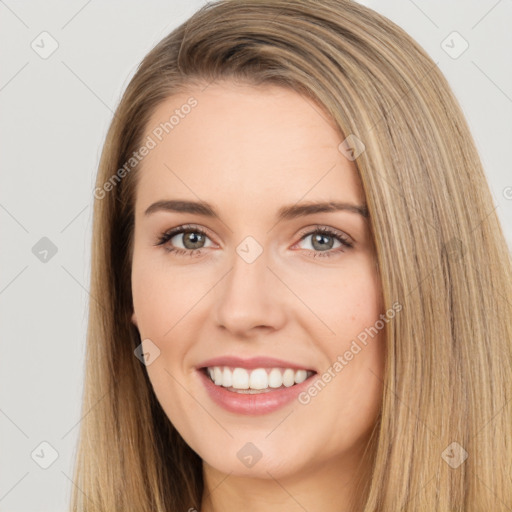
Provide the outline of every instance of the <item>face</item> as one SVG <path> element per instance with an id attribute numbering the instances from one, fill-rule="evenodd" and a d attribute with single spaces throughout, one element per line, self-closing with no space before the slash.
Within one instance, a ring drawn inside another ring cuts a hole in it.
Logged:
<path id="1" fill-rule="evenodd" d="M 145 131 L 156 144 L 140 163 L 135 208 L 135 226 L 132 270 L 133 322 L 138 328 L 147 358 L 146 369 L 156 395 L 170 421 L 210 469 L 235 475 L 268 478 L 268 472 L 276 478 L 304 473 L 320 467 L 355 464 L 373 426 L 381 404 L 384 349 L 383 324 L 380 281 L 368 221 L 357 209 L 366 201 L 354 164 L 337 149 L 343 138 L 319 106 L 292 91 L 274 86 L 251 87 L 222 82 L 169 98 L 157 108 Z M 346 208 L 330 211 L 300 209 L 305 205 L 329 202 L 344 204 Z M 173 128 L 162 132 L 162 125 L 179 109 Z"/>

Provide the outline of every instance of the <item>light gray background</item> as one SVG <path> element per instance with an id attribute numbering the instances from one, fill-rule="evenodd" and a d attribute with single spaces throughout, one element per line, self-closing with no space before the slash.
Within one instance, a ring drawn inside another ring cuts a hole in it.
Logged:
<path id="1" fill-rule="evenodd" d="M 0 77 L 1 155 L 0 219 L 2 228 L 2 245 L 0 265 L 0 310 L 2 317 L 0 372 L 0 512 L 64 511 L 70 495 L 73 460 L 78 431 L 87 312 L 91 224 L 94 178 L 107 127 L 122 93 L 141 59 L 159 40 L 204 4 L 204 0 L 130 1 L 0 1 L 1 73 Z M 360 2 L 379 11 L 404 28 L 426 49 L 447 77 L 466 114 L 482 158 L 508 242 L 512 248 L 512 150 L 512 74 L 510 65 L 512 0 L 364 1 Z M 40 261 L 31 250 L 42 237 L 50 238 L 58 252 L 46 262 Z M 45 60 L 31 48 L 32 42 L 50 49 L 50 40 L 37 37 L 46 30 L 60 46 Z M 465 43 L 451 32 L 457 31 L 470 47 L 456 59 L 445 52 L 458 53 Z M 59 456 L 47 470 L 39 467 L 52 461 L 52 449 L 40 442 L 48 442 Z"/>

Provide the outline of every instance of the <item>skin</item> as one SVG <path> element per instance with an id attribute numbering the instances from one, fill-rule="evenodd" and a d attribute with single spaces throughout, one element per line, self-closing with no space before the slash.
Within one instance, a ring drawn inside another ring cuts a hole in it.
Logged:
<path id="1" fill-rule="evenodd" d="M 132 270 L 133 320 L 143 340 L 150 339 L 161 352 L 146 368 L 157 397 L 171 422 L 202 459 L 205 484 L 202 511 L 341 511 L 362 498 L 355 492 L 356 476 L 369 469 L 358 465 L 381 406 L 384 351 L 383 329 L 306 405 L 296 401 L 274 412 L 257 416 L 246 416 L 228 412 L 211 401 L 195 368 L 204 360 L 223 355 L 275 357 L 302 364 L 323 374 L 348 349 L 355 338 L 384 313 L 373 242 L 367 219 L 351 211 L 327 212 L 276 222 L 276 212 L 281 206 L 312 201 L 342 201 L 359 205 L 366 201 L 354 164 L 337 149 L 343 138 L 319 106 L 291 90 L 273 86 L 251 86 L 219 81 L 204 89 L 191 87 L 189 93 L 172 96 L 158 106 L 147 126 L 146 136 L 193 95 L 199 104 L 145 157 L 139 170 L 135 209 L 135 228 Z M 216 206 L 222 220 L 181 212 L 158 211 L 146 216 L 144 212 L 154 202 L 166 199 L 204 200 Z M 203 246 L 200 256 L 177 255 L 156 244 L 162 233 L 188 223 L 208 231 L 202 243 L 181 233 L 166 243 L 185 250 Z M 349 237 L 354 246 L 336 253 L 341 243 L 329 235 L 324 245 L 312 245 L 316 226 L 331 227 Z M 264 252 L 250 265 L 235 250 L 248 235 L 254 238 Z M 262 453 L 261 459 L 250 468 L 241 463 L 236 453 L 249 441 Z M 325 246 L 332 257 L 312 257 Z"/>

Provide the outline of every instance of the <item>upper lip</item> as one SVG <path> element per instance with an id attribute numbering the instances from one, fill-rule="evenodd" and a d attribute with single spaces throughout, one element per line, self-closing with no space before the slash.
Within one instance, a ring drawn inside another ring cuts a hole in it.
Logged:
<path id="1" fill-rule="evenodd" d="M 208 367 L 216 367 L 224 366 L 236 368 L 254 369 L 259 368 L 276 368 L 274 367 L 297 369 L 305 369 L 316 373 L 316 370 L 310 368 L 306 365 L 291 362 L 280 359 L 261 356 L 244 359 L 236 356 L 220 356 L 204 361 L 197 366 L 197 370 Z"/>

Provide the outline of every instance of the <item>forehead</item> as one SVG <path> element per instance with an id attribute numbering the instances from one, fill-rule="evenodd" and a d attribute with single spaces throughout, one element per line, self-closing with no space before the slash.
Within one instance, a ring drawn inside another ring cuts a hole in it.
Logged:
<path id="1" fill-rule="evenodd" d="M 360 204 L 365 200 L 354 163 L 346 159 L 338 149 L 342 136 L 324 111 L 314 102 L 289 89 L 273 86 L 248 86 L 225 82 L 212 84 L 202 90 L 198 87 L 170 97 L 159 105 L 147 124 L 144 139 L 151 138 L 155 145 L 141 163 L 137 195 L 137 210 L 142 210 L 150 201 L 173 197 L 196 199 L 201 198 L 216 204 L 240 202 L 241 208 L 251 198 L 251 204 L 267 207 L 297 202 L 303 198 L 307 200 L 345 200 Z"/>

